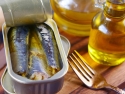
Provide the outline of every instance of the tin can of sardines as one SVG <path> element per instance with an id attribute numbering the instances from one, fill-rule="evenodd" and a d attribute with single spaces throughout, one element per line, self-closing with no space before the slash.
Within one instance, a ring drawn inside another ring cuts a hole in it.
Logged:
<path id="1" fill-rule="evenodd" d="M 2 73 L 1 82 L 1 84 L 4 90 L 4 94 L 16 94 L 14 88 L 13 89 L 13 84 L 12 77 L 9 75 L 7 67 L 6 66 L 6 70 L 5 68 L 3 75 Z M 68 53 L 70 49 L 70 44 L 69 40 L 65 37 L 61 35 L 61 38 L 65 52 L 68 56 Z M 62 82 L 62 84 L 63 84 L 63 83 Z M 56 86 L 55 85 L 55 87 L 56 87 Z"/>
<path id="2" fill-rule="evenodd" d="M 32 13 L 31 6 L 28 7 L 23 9 L 22 9 L 23 13 L 24 14 L 16 14 L 20 12 L 22 11 L 17 11 L 20 7 L 15 5 L 18 3 L 20 6 L 21 2 L 23 4 L 25 0 L 9 0 L 5 0 L 6 2 L 4 3 L 8 3 L 6 8 L 10 8 L 10 19 L 8 16 L 3 2 L 3 11 L 5 18 L 5 24 L 3 24 L 2 30 L 3 34 L 5 51 L 7 66 L 8 73 L 12 81 L 14 92 L 17 94 L 54 94 L 58 92 L 62 87 L 64 82 L 64 77 L 68 70 L 68 66 L 67 57 L 63 47 L 62 43 L 57 27 L 56 23 L 51 18 L 51 14 L 47 16 L 46 13 L 50 14 L 51 8 L 49 4 L 49 0 L 39 0 L 33 1 L 34 0 L 29 0 L 25 1 L 30 5 L 30 1 L 31 1 L 32 4 L 38 5 L 37 7 L 41 9 L 42 8 L 45 13 L 45 16 L 44 13 L 41 17 L 42 12 L 39 16 L 39 18 L 36 17 L 38 17 L 37 13 L 39 14 L 39 11 L 35 14 L 35 7 L 33 7 L 34 11 L 33 15 L 29 15 L 27 18 L 28 14 Z M 26 13 L 26 17 L 24 17 L 26 12 L 29 10 L 27 8 L 31 9 L 27 15 Z M 22 4 L 21 7 L 22 8 L 26 6 L 26 5 L 22 6 Z M 39 6 L 38 3 L 42 3 Z M 15 12 L 16 16 L 13 16 Z M 16 1 L 12 3 L 11 1 Z M 38 20 L 42 19 L 40 22 Z M 16 17 L 19 15 L 19 18 Z M 40 2 L 35 2 L 38 1 Z M 16 6 L 11 6 L 14 5 Z M 23 10 L 25 9 L 26 11 Z"/>

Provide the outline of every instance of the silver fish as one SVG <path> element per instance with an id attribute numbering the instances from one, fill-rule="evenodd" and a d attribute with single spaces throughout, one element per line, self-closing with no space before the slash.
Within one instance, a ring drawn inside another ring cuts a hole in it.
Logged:
<path id="1" fill-rule="evenodd" d="M 8 34 L 8 40 L 10 53 L 12 65 L 13 71 L 20 75 L 24 76 L 26 74 L 28 63 L 28 51 L 29 35 L 29 28 L 26 26 L 21 26 L 17 27 L 13 27 L 9 29 Z"/>
<path id="2" fill-rule="evenodd" d="M 37 29 L 39 37 L 41 41 L 42 47 L 43 45 L 44 52 L 46 56 L 47 60 L 47 65 L 48 63 L 47 69 L 50 70 L 52 75 L 53 75 L 61 69 L 60 64 L 60 56 L 59 52 L 55 38 L 54 34 L 52 30 L 49 25 L 42 23 L 44 24 L 41 24 L 37 25 Z"/>
<path id="3" fill-rule="evenodd" d="M 30 62 L 32 62 L 32 63 L 29 67 L 28 73 L 27 77 L 33 80 L 44 80 L 49 78 L 50 77 L 48 73 L 47 75 L 47 72 L 45 70 L 45 66 L 43 65 L 44 61 L 45 60 L 40 59 L 38 56 L 33 56 L 35 55 L 31 56 L 30 57 Z M 42 64 L 42 62 L 43 62 L 43 63 Z"/>
<path id="4" fill-rule="evenodd" d="M 30 49 L 29 58 L 28 69 L 27 73 L 27 77 L 33 80 L 41 80 L 48 79 L 51 75 L 49 71 L 48 69 L 47 71 L 47 63 L 45 55 L 43 51 L 43 49 L 40 41 L 38 37 L 37 32 L 33 29 L 35 28 L 31 28 L 32 30 L 30 33 L 30 42 L 29 51 Z"/>

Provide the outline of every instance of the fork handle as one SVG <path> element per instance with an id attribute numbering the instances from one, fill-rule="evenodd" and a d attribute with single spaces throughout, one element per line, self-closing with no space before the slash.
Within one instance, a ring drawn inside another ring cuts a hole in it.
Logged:
<path id="1" fill-rule="evenodd" d="M 125 94 L 125 91 L 117 87 L 115 87 L 111 85 L 110 85 L 105 88 L 107 88 L 111 89 L 120 94 Z"/>

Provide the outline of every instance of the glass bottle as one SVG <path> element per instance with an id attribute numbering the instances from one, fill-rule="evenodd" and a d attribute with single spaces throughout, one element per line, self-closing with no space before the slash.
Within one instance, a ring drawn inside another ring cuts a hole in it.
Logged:
<path id="1" fill-rule="evenodd" d="M 88 51 L 93 60 L 94 60 L 99 63 L 106 65 L 113 66 L 120 64 L 125 61 L 125 0 L 107 0 L 105 4 L 104 5 L 104 11 L 97 14 L 93 19 L 92 23 L 92 27 L 90 33 L 88 48 Z"/>
<path id="2" fill-rule="evenodd" d="M 96 13 L 100 11 L 101 9 L 102 8 L 96 7 L 96 4 L 95 4 L 97 0 L 50 0 L 52 7 L 53 11 L 54 9 L 54 14 L 53 18 L 56 22 L 60 30 L 64 31 L 72 35 L 81 36 L 89 36 L 91 24 L 92 19 Z"/>

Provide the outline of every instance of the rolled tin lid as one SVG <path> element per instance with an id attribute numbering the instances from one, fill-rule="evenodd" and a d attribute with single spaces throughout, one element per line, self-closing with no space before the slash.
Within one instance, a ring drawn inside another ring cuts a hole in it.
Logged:
<path id="1" fill-rule="evenodd" d="M 0 5 L 2 8 L 5 20 L 7 26 L 11 27 L 15 26 L 24 25 L 37 23 L 41 23 L 45 21 L 49 18 L 52 18 L 52 9 L 50 5 L 50 0 L 2 0 L 0 4 Z"/>

